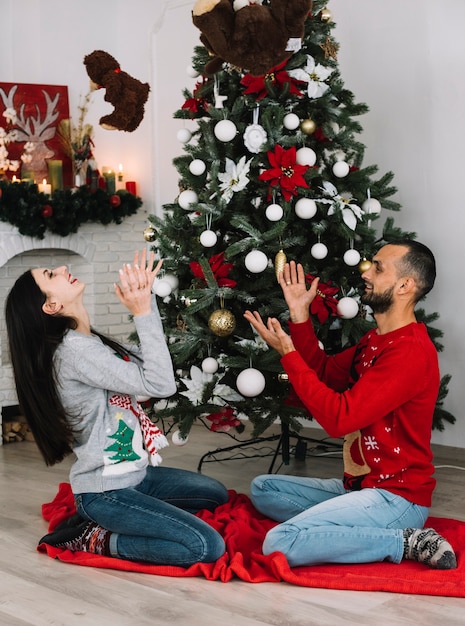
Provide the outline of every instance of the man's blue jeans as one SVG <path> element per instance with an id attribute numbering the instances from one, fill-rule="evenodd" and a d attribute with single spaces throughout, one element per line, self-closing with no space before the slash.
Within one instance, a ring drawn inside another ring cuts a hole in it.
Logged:
<path id="1" fill-rule="evenodd" d="M 254 479 L 251 486 L 251 498 L 254 505 L 261 513 L 281 523 L 267 533 L 263 546 L 264 555 L 277 551 L 284 553 L 291 567 L 327 563 L 363 563 L 387 560 L 398 564 L 403 558 L 403 528 L 423 528 L 430 509 L 409 502 L 400 496 L 381 489 L 364 489 L 360 491 L 346 491 L 340 479 L 320 479 L 294 476 L 262 475 Z"/>
<path id="2" fill-rule="evenodd" d="M 149 467 L 145 479 L 136 487 L 97 493 L 83 493 L 75 495 L 76 507 L 83 518 L 92 520 L 113 533 L 110 539 L 110 549 L 113 556 L 129 560 L 187 567 L 197 562 L 214 562 L 225 552 L 224 540 L 216 530 L 193 514 L 202 509 L 214 510 L 217 506 L 225 503 L 228 498 L 227 490 L 221 483 L 207 476 L 175 468 Z"/>

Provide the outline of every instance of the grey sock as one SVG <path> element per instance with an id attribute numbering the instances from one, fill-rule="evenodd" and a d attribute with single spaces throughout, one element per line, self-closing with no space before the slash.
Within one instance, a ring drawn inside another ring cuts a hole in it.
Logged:
<path id="1" fill-rule="evenodd" d="M 436 569 L 455 569 L 457 565 L 456 557 L 452 547 L 445 538 L 440 535 L 432 528 L 422 529 L 416 529 L 408 528 L 403 531 L 404 539 L 404 558 L 422 563 Z"/>

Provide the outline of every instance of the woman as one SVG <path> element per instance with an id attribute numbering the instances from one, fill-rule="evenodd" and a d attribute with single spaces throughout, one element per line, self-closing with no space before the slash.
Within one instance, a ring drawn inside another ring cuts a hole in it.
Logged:
<path id="1" fill-rule="evenodd" d="M 53 465 L 73 451 L 76 457 L 69 476 L 78 514 L 56 530 L 42 538 L 40 542 L 77 551 L 86 551 L 130 560 L 187 567 L 196 562 L 213 562 L 223 554 L 225 547 L 222 537 L 211 527 L 193 514 L 204 508 L 211 510 L 228 501 L 227 489 L 216 480 L 192 472 L 157 466 L 161 459 L 157 451 L 168 444 L 163 434 L 145 415 L 139 402 L 144 397 L 168 397 L 176 391 L 172 365 L 155 299 L 151 292 L 152 284 L 162 265 L 162 260 L 154 267 L 154 253 L 135 253 L 133 265 L 125 264 L 119 273 L 119 284 L 115 285 L 116 295 L 133 317 L 140 345 L 129 349 L 98 333 L 91 327 L 88 313 L 83 303 L 85 285 L 71 275 L 65 266 L 51 270 L 43 268 L 29 270 L 19 277 L 8 296 L 6 304 L 6 322 L 18 399 L 47 465 Z"/>

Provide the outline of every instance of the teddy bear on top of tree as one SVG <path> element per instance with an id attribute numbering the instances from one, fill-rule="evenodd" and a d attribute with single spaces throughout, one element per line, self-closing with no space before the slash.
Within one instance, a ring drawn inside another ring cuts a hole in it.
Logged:
<path id="1" fill-rule="evenodd" d="M 144 235 L 164 260 L 164 275 L 158 276 L 154 288 L 160 299 L 159 305 L 178 381 L 178 392 L 165 403 L 154 404 L 153 418 L 173 418 L 183 439 L 197 418 L 217 430 L 243 429 L 243 417 L 251 421 L 256 437 L 277 420 L 298 432 L 302 417 L 310 418 L 287 383 L 277 354 L 256 336 L 243 317 L 244 309 L 258 309 L 264 318 L 273 315 L 286 324 L 289 314 L 276 276 L 288 259 L 303 263 L 308 283 L 320 276 L 319 292 L 310 309 L 317 334 L 326 351 L 335 352 L 356 341 L 375 323 L 359 298 L 360 275 L 375 250 L 383 243 L 404 236 L 416 236 L 396 228 L 391 216 L 375 229 L 385 212 L 400 210 L 393 199 L 392 172 L 376 178 L 377 166 L 363 166 L 364 146 L 355 137 L 362 129 L 356 118 L 368 109 L 355 101 L 352 93 L 344 87 L 337 65 L 338 45 L 330 33 L 335 22 L 324 0 L 255 0 L 197 0 L 192 11 L 193 23 L 200 29 L 202 45 L 195 48 L 190 74 L 198 77 L 194 89 L 185 91 L 184 105 L 173 115 L 191 125 L 179 129 L 178 138 L 183 145 L 183 154 L 173 160 L 179 176 L 179 194 L 173 202 L 164 206 L 164 217 L 152 216 Z M 435 418 L 435 428 L 443 429 L 443 420 L 453 422 L 455 418 L 442 408 L 448 381 L 447 375 L 443 380 Z M 420 308 L 417 316 L 426 322 L 438 349 L 441 332 L 429 325 L 438 315 L 426 316 Z"/>

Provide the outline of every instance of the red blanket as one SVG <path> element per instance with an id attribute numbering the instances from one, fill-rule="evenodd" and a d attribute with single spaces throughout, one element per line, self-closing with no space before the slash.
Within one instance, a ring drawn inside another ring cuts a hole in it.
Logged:
<path id="1" fill-rule="evenodd" d="M 444 518 L 430 517 L 426 525 L 433 527 L 450 541 L 456 552 L 458 560 L 458 569 L 445 571 L 434 570 L 424 565 L 410 561 L 394 564 L 385 562 L 356 565 L 325 565 L 290 568 L 284 556 L 279 552 L 265 557 L 260 550 L 265 533 L 276 523 L 258 514 L 247 496 L 231 491 L 229 501 L 214 512 L 202 511 L 198 515 L 219 531 L 226 540 L 227 551 L 217 562 L 208 564 L 196 564 L 186 569 L 179 567 L 150 565 L 81 552 L 73 552 L 42 544 L 38 549 L 59 560 L 79 565 L 139 572 L 150 574 L 179 577 L 186 576 L 202 576 L 209 580 L 229 581 L 235 577 L 251 583 L 284 581 L 293 584 L 310 587 L 365 591 L 379 591 L 414 594 L 460 597 L 465 597 L 465 522 Z M 42 513 L 45 520 L 49 521 L 49 530 L 53 530 L 59 523 L 75 512 L 72 494 L 68 483 L 61 483 L 58 492 L 53 501 L 42 506 Z"/>

